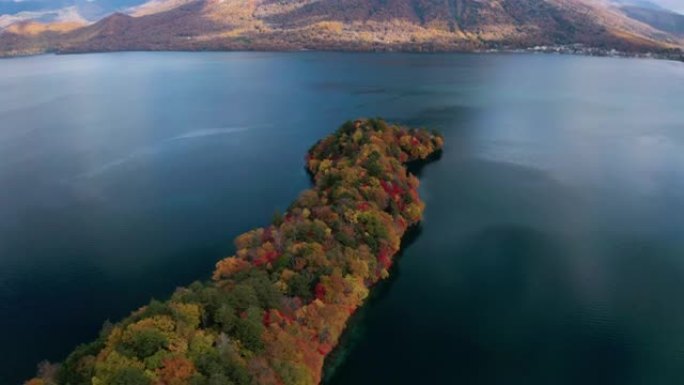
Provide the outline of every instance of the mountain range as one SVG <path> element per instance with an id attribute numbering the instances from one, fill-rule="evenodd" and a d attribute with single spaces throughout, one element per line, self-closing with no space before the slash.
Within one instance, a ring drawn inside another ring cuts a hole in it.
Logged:
<path id="1" fill-rule="evenodd" d="M 628 52 L 657 52 L 679 50 L 684 46 L 684 15 L 647 0 L 153 0 L 142 3 L 132 0 L 120 2 L 85 0 L 60 0 L 62 7 L 54 9 L 28 8 L 0 16 L 0 55 L 8 56 L 56 52 L 62 53 L 129 50 L 293 50 L 312 49 L 357 50 L 456 51 L 544 46 L 575 45 Z M 10 12 L 6 1 L 0 1 L 0 11 Z"/>

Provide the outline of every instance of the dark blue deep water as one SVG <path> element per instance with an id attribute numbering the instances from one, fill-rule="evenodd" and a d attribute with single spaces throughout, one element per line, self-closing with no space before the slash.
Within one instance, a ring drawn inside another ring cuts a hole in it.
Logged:
<path id="1" fill-rule="evenodd" d="M 284 209 L 309 183 L 302 160 L 308 147 L 349 118 L 379 115 L 396 122 L 441 129 L 448 143 L 441 159 L 421 169 L 422 193 L 428 206 L 421 231 L 407 246 L 392 279 L 381 285 L 365 308 L 354 319 L 342 345 L 328 365 L 327 381 L 330 385 L 421 384 L 552 385 L 574 384 L 667 385 L 684 383 L 684 64 L 662 61 L 527 55 L 425 55 L 305 53 L 125 53 L 24 58 L 0 61 L 0 384 L 14 385 L 31 375 L 40 359 L 60 360 L 77 344 L 93 338 L 105 319 L 116 320 L 153 298 L 166 298 L 175 287 L 209 275 L 216 260 L 231 253 L 233 236 L 269 221 L 275 209 Z"/>

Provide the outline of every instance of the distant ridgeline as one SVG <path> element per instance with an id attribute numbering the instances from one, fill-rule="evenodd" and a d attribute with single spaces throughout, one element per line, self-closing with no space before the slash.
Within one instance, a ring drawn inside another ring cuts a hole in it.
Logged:
<path id="1" fill-rule="evenodd" d="M 443 139 L 438 134 L 388 125 L 383 120 L 360 120 L 344 124 L 338 131 L 317 143 L 307 154 L 307 166 L 315 181 L 315 187 L 303 192 L 284 214 L 275 216 L 271 225 L 250 231 L 235 238 L 236 254 L 218 262 L 211 282 L 198 282 L 178 289 L 167 302 L 153 301 L 116 324 L 105 326 L 96 341 L 77 347 L 60 366 L 42 365 L 38 377 L 26 382 L 31 385 L 190 385 L 319 384 L 325 356 L 336 346 L 350 316 L 363 304 L 371 286 L 386 277 L 406 230 L 421 220 L 424 205 L 417 193 L 418 179 L 406 171 L 405 162 L 427 159 L 442 149 Z"/>

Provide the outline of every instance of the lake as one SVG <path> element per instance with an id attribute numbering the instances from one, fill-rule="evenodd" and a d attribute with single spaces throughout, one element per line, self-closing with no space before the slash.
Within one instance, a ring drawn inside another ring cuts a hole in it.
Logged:
<path id="1" fill-rule="evenodd" d="M 0 355 L 0 384 L 17 384 L 32 375 L 40 359 L 60 360 L 79 343 L 95 338 L 105 319 L 116 321 L 152 298 L 166 298 L 176 286 L 208 278 L 216 261 L 232 253 L 232 239 L 242 232 L 267 223 L 275 210 L 283 210 L 310 183 L 303 167 L 305 151 L 349 118 L 381 116 L 394 122 L 439 129 L 447 139 L 442 158 L 420 169 L 422 195 L 427 204 L 424 223 L 406 246 L 391 279 L 378 286 L 366 307 L 355 315 L 344 341 L 327 364 L 326 384 L 555 384 L 672 384 L 684 382 L 684 64 L 664 61 L 537 55 L 450 55 L 308 53 L 123 53 L 33 57 L 0 61 Z"/>

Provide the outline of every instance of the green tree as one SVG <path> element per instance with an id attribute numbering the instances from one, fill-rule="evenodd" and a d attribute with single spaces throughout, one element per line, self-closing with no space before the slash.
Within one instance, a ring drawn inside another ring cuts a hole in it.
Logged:
<path id="1" fill-rule="evenodd" d="M 150 385 L 151 383 L 150 379 L 146 376 L 143 370 L 136 368 L 131 367 L 127 367 L 118 370 L 110 379 L 106 385 Z"/>
<path id="2" fill-rule="evenodd" d="M 161 331 L 154 329 L 145 329 L 134 332 L 130 338 L 122 343 L 120 350 L 122 354 L 143 359 L 153 355 L 159 350 L 166 347 L 168 343 L 166 336 Z"/>
<path id="3" fill-rule="evenodd" d="M 254 307 L 250 307 L 246 312 L 245 317 L 238 319 L 234 332 L 235 336 L 240 340 L 244 347 L 253 352 L 260 352 L 264 346 L 261 337 L 263 333 L 263 327 L 262 323 L 263 313 L 261 309 Z"/>

